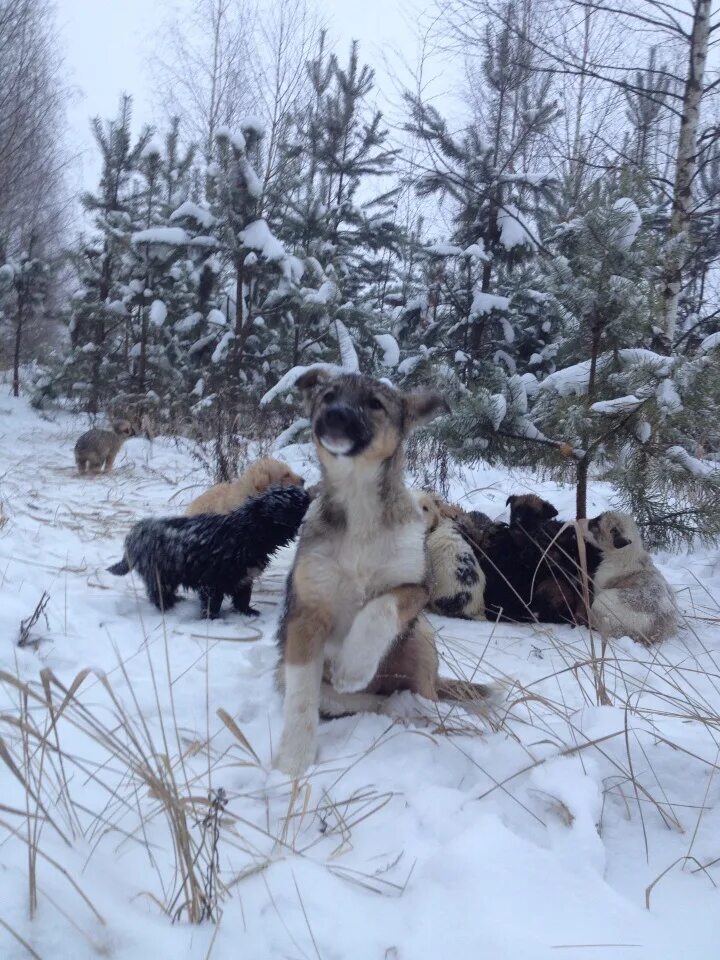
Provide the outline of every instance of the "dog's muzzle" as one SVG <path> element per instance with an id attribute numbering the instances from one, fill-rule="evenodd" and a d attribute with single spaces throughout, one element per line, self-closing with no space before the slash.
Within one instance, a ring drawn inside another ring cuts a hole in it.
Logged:
<path id="1" fill-rule="evenodd" d="M 358 454 L 368 446 L 371 440 L 371 432 L 364 418 L 355 410 L 347 404 L 338 403 L 328 407 L 321 413 L 316 422 L 314 431 L 319 443 L 329 452 L 336 456 L 354 456 Z"/>

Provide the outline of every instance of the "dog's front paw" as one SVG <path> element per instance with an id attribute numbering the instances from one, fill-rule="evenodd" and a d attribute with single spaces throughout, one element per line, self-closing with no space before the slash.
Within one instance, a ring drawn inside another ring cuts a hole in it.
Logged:
<path id="1" fill-rule="evenodd" d="M 243 606 L 233 605 L 236 612 L 244 616 L 256 617 L 260 615 L 261 612 L 257 609 L 250 606 Z"/>
<path id="2" fill-rule="evenodd" d="M 377 671 L 377 666 L 362 648 L 349 646 L 342 649 L 331 668 L 331 683 L 334 689 L 343 693 L 351 693 L 363 690 L 368 686 Z"/>
<path id="3" fill-rule="evenodd" d="M 292 779 L 299 779 L 315 761 L 316 745 L 315 736 L 307 736 L 306 731 L 296 729 L 284 732 L 277 752 L 274 758 L 273 766 Z"/>

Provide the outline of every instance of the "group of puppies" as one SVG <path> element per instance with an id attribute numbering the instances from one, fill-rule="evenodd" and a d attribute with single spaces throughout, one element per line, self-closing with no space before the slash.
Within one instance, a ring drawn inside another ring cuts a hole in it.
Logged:
<path id="1" fill-rule="evenodd" d="M 441 677 L 434 629 L 423 613 L 426 608 L 454 616 L 529 621 L 591 623 L 609 636 L 629 635 L 648 644 L 666 638 L 676 628 L 678 616 L 672 592 L 644 549 L 635 523 L 626 515 L 608 512 L 580 525 L 562 524 L 553 505 L 529 495 L 509 497 L 510 522 L 498 523 L 480 513 L 463 511 L 432 495 L 414 493 L 405 486 L 404 441 L 412 430 L 450 411 L 444 398 L 430 390 L 403 391 L 361 374 L 332 374 L 318 365 L 299 378 L 322 478 L 314 491 L 305 491 L 303 480 L 278 461 L 260 460 L 237 483 L 217 485 L 190 504 L 184 516 L 139 521 L 126 537 L 123 559 L 108 569 L 119 576 L 136 569 L 145 582 L 150 600 L 163 610 L 174 604 L 178 586 L 198 591 L 205 615 L 216 616 L 226 595 L 242 613 L 250 613 L 252 582 L 277 549 L 299 535 L 278 630 L 277 686 L 284 696 L 284 727 L 273 763 L 289 776 L 300 777 L 315 758 L 319 718 L 383 710 L 389 695 L 405 689 L 432 701 L 453 702 L 472 712 L 484 712 L 494 685 Z"/>
<path id="2" fill-rule="evenodd" d="M 466 512 L 427 492 L 417 497 L 426 520 L 430 607 L 438 613 L 466 618 L 590 625 L 609 637 L 625 636 L 650 645 L 672 636 L 679 624 L 675 596 L 643 546 L 638 527 L 630 515 L 608 510 L 592 520 L 566 524 L 557 519 L 558 511 L 552 504 L 533 494 L 513 495 L 506 500 L 511 512 L 509 523 L 498 522 L 477 511 Z"/>

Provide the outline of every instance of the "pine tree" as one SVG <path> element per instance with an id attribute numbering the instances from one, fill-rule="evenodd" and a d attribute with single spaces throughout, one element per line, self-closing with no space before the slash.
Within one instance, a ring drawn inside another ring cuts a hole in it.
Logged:
<path id="1" fill-rule="evenodd" d="M 645 228 L 637 202 L 624 192 L 635 183 L 638 199 L 643 199 L 636 180 L 629 176 L 616 183 L 597 183 L 585 199 L 584 208 L 547 239 L 556 255 L 545 263 L 547 306 L 563 320 L 557 371 L 540 380 L 528 372 L 509 377 L 499 372 L 463 404 L 446 428 L 446 439 L 460 456 L 544 467 L 577 487 L 577 517 L 587 516 L 588 482 L 592 474 L 614 480 L 619 502 L 639 518 L 649 543 L 670 544 L 699 535 L 707 539 L 720 535 L 720 469 L 703 451 L 719 449 L 720 433 L 714 413 L 720 410 L 720 387 L 715 359 L 720 337 L 709 337 L 692 357 L 669 357 L 651 350 L 656 335 L 658 310 L 656 281 L 662 260 L 661 231 L 651 218 Z"/>
<path id="2" fill-rule="evenodd" d="M 74 257 L 80 285 L 73 296 L 70 321 L 71 353 L 59 378 L 59 385 L 77 398 L 81 397 L 88 412 L 95 414 L 110 400 L 121 382 L 125 387 L 131 343 L 127 308 L 124 301 L 122 285 L 123 260 L 128 253 L 133 226 L 133 216 L 136 197 L 134 179 L 140 159 L 151 138 L 151 131 L 145 128 L 133 145 L 131 131 L 132 107 L 131 97 L 123 96 L 118 117 L 111 121 L 92 120 L 92 131 L 102 159 L 102 171 L 98 191 L 82 196 L 83 209 L 93 218 L 94 234 L 83 242 Z"/>
<path id="3" fill-rule="evenodd" d="M 13 347 L 13 395 L 18 398 L 20 391 L 20 370 L 23 359 L 23 338 L 27 328 L 35 316 L 43 310 L 48 276 L 48 265 L 43 259 L 31 256 L 29 252 L 24 251 L 18 257 L 10 259 L 0 267 L 0 320 L 6 319 L 12 329 Z"/>
<path id="4" fill-rule="evenodd" d="M 472 79 L 482 90 L 474 122 L 459 137 L 452 134 L 438 110 L 410 94 L 406 98 L 412 116 L 407 128 L 427 149 L 429 170 L 418 175 L 416 185 L 420 197 L 436 197 L 451 204 L 454 228 L 450 237 L 429 245 L 425 296 L 429 310 L 418 339 L 449 364 L 457 364 L 463 383 L 471 387 L 482 380 L 489 364 L 503 363 L 510 373 L 516 368 L 516 325 L 525 323 L 524 305 L 513 296 L 525 288 L 522 267 L 531 261 L 539 245 L 537 220 L 541 203 L 549 199 L 553 181 L 546 173 L 533 169 L 533 151 L 559 115 L 549 79 L 538 80 L 533 65 L 534 54 L 523 12 L 513 3 L 507 4 L 498 30 L 486 30 L 481 75 Z M 547 345 L 542 335 L 536 344 L 528 343 L 532 327 L 525 326 L 521 349 L 531 355 Z"/>
<path id="5" fill-rule="evenodd" d="M 280 220 L 276 230 L 290 252 L 302 262 L 302 284 L 293 298 L 289 329 L 291 353 L 284 352 L 286 366 L 332 357 L 336 348 L 333 319 L 341 318 L 370 364 L 375 348 L 374 335 L 389 326 L 383 315 L 389 283 L 389 264 L 404 242 L 404 233 L 395 216 L 396 189 L 373 189 L 374 184 L 391 173 L 398 152 L 387 145 L 388 133 L 381 113 L 368 105 L 374 88 L 374 71 L 360 62 L 358 44 L 353 42 L 346 66 L 326 50 L 323 33 L 317 55 L 307 66 L 311 84 L 311 100 L 306 109 L 298 112 L 291 138 L 284 148 L 291 177 L 282 185 L 285 197 Z"/>

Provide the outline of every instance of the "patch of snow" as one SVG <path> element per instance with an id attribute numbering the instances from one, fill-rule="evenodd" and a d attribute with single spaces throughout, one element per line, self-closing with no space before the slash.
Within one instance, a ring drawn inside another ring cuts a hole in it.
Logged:
<path id="1" fill-rule="evenodd" d="M 660 410 L 667 415 L 672 415 L 680 412 L 683 408 L 682 400 L 676 388 L 671 379 L 668 378 L 661 381 L 656 390 L 656 397 Z"/>
<path id="2" fill-rule="evenodd" d="M 311 424 L 310 420 L 306 418 L 300 418 L 295 421 L 275 439 L 271 447 L 272 452 L 277 452 L 294 442 L 298 434 L 305 430 L 310 428 Z"/>
<path id="3" fill-rule="evenodd" d="M 522 214 L 514 204 L 507 204 L 497 213 L 497 225 L 500 232 L 499 243 L 508 250 L 520 247 L 534 248 L 537 244 L 537 229 L 527 215 Z"/>
<path id="4" fill-rule="evenodd" d="M 404 376 L 410 375 L 425 358 L 425 354 L 420 354 L 405 358 L 398 366 L 397 369 L 398 373 Z"/>
<path id="5" fill-rule="evenodd" d="M 395 338 L 389 334 L 378 334 L 374 336 L 375 341 L 383 352 L 383 356 L 380 362 L 385 366 L 391 368 L 397 367 L 400 361 L 400 351 L 399 346 Z"/>
<path id="6" fill-rule="evenodd" d="M 619 221 L 618 225 L 611 228 L 611 240 L 616 247 L 621 250 L 628 250 L 632 245 L 642 224 L 642 220 L 640 212 L 635 201 L 630 198 L 621 198 L 613 204 L 613 210 L 618 216 Z"/>
<path id="7" fill-rule="evenodd" d="M 244 245 L 257 251 L 268 261 L 281 261 L 286 255 L 283 245 L 272 233 L 267 223 L 263 218 L 252 222 L 240 232 L 239 237 Z"/>
<path id="8" fill-rule="evenodd" d="M 151 324 L 156 327 L 162 326 L 166 319 L 168 312 L 166 304 L 161 300 L 158 299 L 153 301 L 150 307 L 149 318 Z"/>
<path id="9" fill-rule="evenodd" d="M 147 244 L 160 244 L 170 246 L 176 246 L 187 245 L 190 238 L 186 231 L 182 228 L 178 227 L 154 227 L 131 234 L 131 241 L 132 245 Z"/>
<path id="10" fill-rule="evenodd" d="M 720 331 L 707 336 L 698 347 L 698 352 L 704 354 L 720 347 Z"/>
<path id="11" fill-rule="evenodd" d="M 488 314 L 494 310 L 505 311 L 509 309 L 510 298 L 483 292 L 477 288 L 474 294 L 470 312 L 472 318 Z"/>
<path id="12" fill-rule="evenodd" d="M 234 338 L 234 332 L 229 329 L 223 336 L 216 345 L 211 357 L 211 362 L 214 364 L 218 364 L 226 358 L 230 348 L 230 346 Z"/>
<path id="13" fill-rule="evenodd" d="M 188 200 L 183 203 L 175 210 L 171 214 L 169 218 L 171 222 L 183 219 L 190 219 L 194 221 L 205 229 L 209 229 L 215 224 L 216 220 L 209 210 L 203 206 Z"/>
<path id="14" fill-rule="evenodd" d="M 633 395 L 629 395 L 604 401 L 599 401 L 591 404 L 590 409 L 594 412 L 604 415 L 615 415 L 630 412 L 642 404 L 643 401 Z"/>
<path id="15" fill-rule="evenodd" d="M 360 368 L 359 359 L 351 336 L 344 323 L 337 318 L 334 323 L 338 344 L 342 369 L 347 372 L 359 372 Z"/>
<path id="16" fill-rule="evenodd" d="M 456 256 L 463 253 L 462 248 L 455 244 L 445 241 L 432 244 L 425 248 L 428 254 L 435 256 Z"/>
<path id="17" fill-rule="evenodd" d="M 221 327 L 227 327 L 227 319 L 224 313 L 220 310 L 216 308 L 212 308 L 208 313 L 206 318 L 208 323 L 214 326 Z"/>

